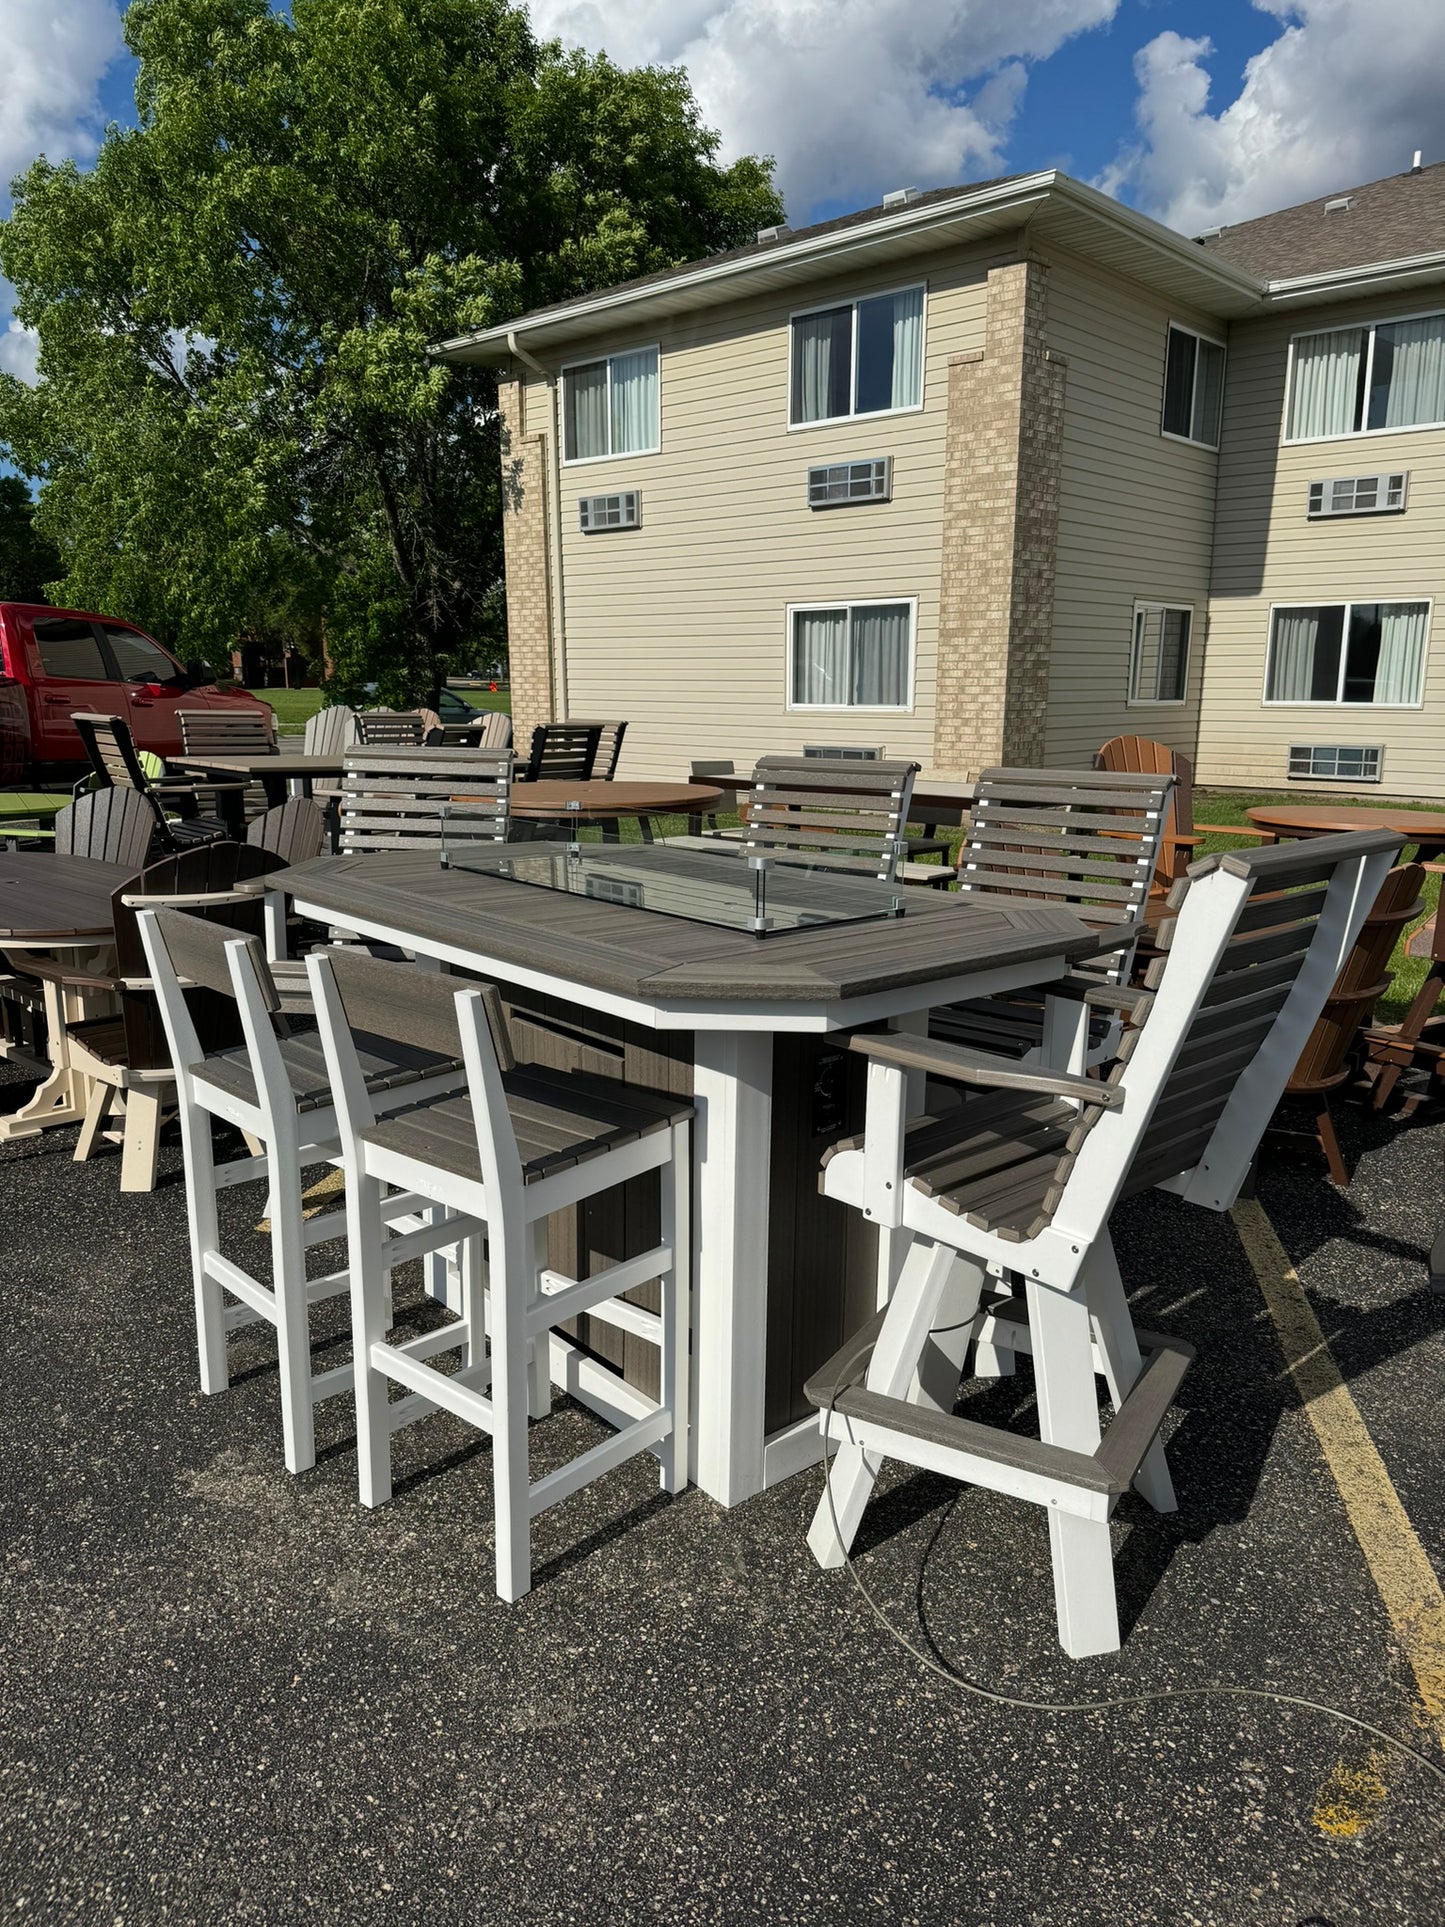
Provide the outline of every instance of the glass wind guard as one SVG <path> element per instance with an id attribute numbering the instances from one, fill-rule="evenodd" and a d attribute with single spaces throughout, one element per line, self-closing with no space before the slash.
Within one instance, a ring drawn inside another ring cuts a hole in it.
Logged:
<path id="1" fill-rule="evenodd" d="M 716 852 L 554 844 L 495 846 L 484 853 L 475 845 L 441 853 L 441 866 L 681 919 L 764 936 L 792 930 L 897 917 L 904 914 L 903 888 L 834 868 L 798 863 L 721 848 Z"/>

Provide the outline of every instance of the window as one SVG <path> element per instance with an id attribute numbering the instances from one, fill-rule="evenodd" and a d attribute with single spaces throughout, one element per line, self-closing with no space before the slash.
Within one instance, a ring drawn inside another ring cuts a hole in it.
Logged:
<path id="1" fill-rule="evenodd" d="M 1312 519 L 1336 516 L 1404 511 L 1408 476 L 1407 471 L 1325 479 L 1309 483 L 1308 516 Z"/>
<path id="2" fill-rule="evenodd" d="M 908 601 L 795 609 L 790 612 L 790 708 L 850 707 L 903 709 L 909 707 L 914 603 Z"/>
<path id="3" fill-rule="evenodd" d="M 923 288 L 918 287 L 797 316 L 792 320 L 790 424 L 799 425 L 919 407 L 922 397 Z"/>
<path id="4" fill-rule="evenodd" d="M 564 453 L 568 462 L 652 452 L 659 448 L 659 355 L 654 347 L 574 366 L 563 371 Z"/>
<path id="5" fill-rule="evenodd" d="M 1187 687 L 1189 646 L 1192 626 L 1192 607 L 1136 603 L 1128 700 L 1132 703 L 1176 703 L 1184 701 Z"/>
<path id="6" fill-rule="evenodd" d="M 1273 612 L 1265 702 L 1367 704 L 1410 706 L 1420 702 L 1430 603 L 1420 601 L 1404 603 L 1361 603 L 1277 608 Z"/>
<path id="7" fill-rule="evenodd" d="M 1379 783 L 1381 779 L 1382 748 L 1378 746 L 1312 745 L 1294 745 L 1288 751 L 1288 774 L 1291 778 L 1358 783 Z"/>
<path id="8" fill-rule="evenodd" d="M 39 653 L 43 672 L 48 677 L 65 680 L 101 681 L 110 679 L 110 671 L 104 659 L 93 626 L 88 622 L 67 617 L 36 617 L 33 621 L 33 632 Z"/>
<path id="9" fill-rule="evenodd" d="M 1292 342 L 1285 439 L 1290 441 L 1445 424 L 1445 313 L 1302 335 Z"/>
<path id="10" fill-rule="evenodd" d="M 184 683 L 184 677 L 174 661 L 150 639 L 133 631 L 117 627 L 105 627 L 104 634 L 116 661 L 120 680 L 128 682 L 150 682 L 177 686 Z"/>
<path id="11" fill-rule="evenodd" d="M 1222 345 L 1175 324 L 1170 324 L 1167 339 L 1162 425 L 1165 434 L 1211 447 L 1218 447 L 1222 404 L 1225 351 Z"/>

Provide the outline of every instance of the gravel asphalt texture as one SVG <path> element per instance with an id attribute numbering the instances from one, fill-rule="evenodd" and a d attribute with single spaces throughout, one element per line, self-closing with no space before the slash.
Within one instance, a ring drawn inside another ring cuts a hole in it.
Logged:
<path id="1" fill-rule="evenodd" d="M 1083 1715 L 1018 1711 L 981 1702 L 926 1672 L 879 1628 L 846 1573 L 821 1574 L 803 1544 L 820 1483 L 810 1472 L 729 1513 L 694 1491 L 667 1501 L 637 1460 L 538 1522 L 535 1590 L 513 1609 L 494 1598 L 488 1448 L 446 1416 L 400 1437 L 395 1501 L 362 1511 L 345 1400 L 320 1408 L 321 1462 L 299 1479 L 283 1471 L 274 1351 L 254 1330 L 232 1340 L 233 1389 L 206 1399 L 197 1390 L 179 1147 L 167 1139 L 156 1193 L 122 1198 L 113 1154 L 75 1166 L 72 1129 L 0 1147 L 0 1556 L 0 1921 L 32 1923 L 675 1923 L 966 1923 L 968 1927 L 1313 1927 L 1445 1921 L 1442 1786 L 1321 1716 L 1258 1701 L 1192 1701 Z M 898 1627 L 950 1665 L 1010 1693 L 1060 1701 L 1228 1680 L 1302 1694 L 1343 1707 L 1442 1758 L 1229 1223 L 1154 1194 L 1118 1214 L 1119 1255 L 1142 1324 L 1181 1332 L 1199 1347 L 1169 1434 L 1181 1512 L 1165 1520 L 1126 1500 L 1115 1525 L 1125 1644 L 1116 1657 L 1071 1665 L 1056 1644 L 1045 1523 L 1035 1509 L 890 1468 L 860 1536 L 858 1571 Z M 1423 1260 L 1442 1201 L 1440 1125 L 1378 1125 L 1341 1105 L 1356 1181 L 1339 1195 L 1309 1156 L 1271 1155 L 1259 1188 L 1437 1572 L 1445 1545 L 1445 1300 L 1427 1293 Z M 596 1420 L 565 1403 L 533 1432 L 534 1474 L 601 1434 Z M 1028 1368 L 965 1400 L 976 1415 L 1029 1423 Z M 1355 1789 L 1356 1830 L 1325 1833 L 1314 1816 L 1341 1786 Z M 225 1194 L 230 1229 L 255 1249 L 256 1192 Z M 325 1357 L 344 1358 L 344 1307 L 326 1309 Z M 21 1102 L 26 1086 L 0 1070 L 0 1110 Z M 414 1290 L 398 1292 L 399 1316 L 426 1317 Z"/>

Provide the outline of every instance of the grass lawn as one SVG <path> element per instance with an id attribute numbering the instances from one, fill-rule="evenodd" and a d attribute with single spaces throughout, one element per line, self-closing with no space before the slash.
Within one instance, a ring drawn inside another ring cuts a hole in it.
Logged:
<path id="1" fill-rule="evenodd" d="M 249 692 L 271 705 L 276 712 L 280 734 L 302 734 L 308 720 L 323 706 L 324 692 L 317 688 L 293 688 L 255 688 Z M 494 693 L 485 684 L 457 686 L 456 692 L 475 709 L 510 712 L 510 694 L 506 688 Z"/>

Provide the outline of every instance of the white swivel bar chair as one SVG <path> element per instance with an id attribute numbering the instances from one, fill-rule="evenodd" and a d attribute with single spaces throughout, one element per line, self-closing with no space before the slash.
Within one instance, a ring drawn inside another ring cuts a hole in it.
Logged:
<path id="1" fill-rule="evenodd" d="M 1135 1332 L 1110 1239 L 1110 1216 L 1119 1198 L 1157 1185 L 1216 1212 L 1234 1203 L 1264 1128 L 1399 848 L 1392 833 L 1361 833 L 1203 859 L 1175 889 L 1146 992 L 1118 991 L 1137 1022 L 1106 1082 L 919 1038 L 859 1035 L 851 1045 L 870 1059 L 865 1135 L 827 1154 L 823 1189 L 880 1226 L 901 1227 L 913 1235 L 891 1302 L 807 1383 L 836 1456 L 808 1541 L 823 1566 L 843 1563 L 883 1459 L 896 1459 L 1042 1505 L 1048 1515 L 1060 1643 L 1073 1658 L 1115 1651 L 1120 1642 L 1108 1519 L 1131 1483 L 1159 1511 L 1175 1505 L 1159 1431 L 1191 1354 L 1179 1341 Z M 1040 1437 L 1026 1438 L 953 1412 L 970 1341 L 1033 1355 Z M 903 1079 L 917 1070 L 966 1087 L 964 1105 L 941 1116 L 908 1120 Z M 1022 1279 L 1025 1298 L 987 1299 L 990 1269 Z M 1096 1374 L 1104 1377 L 1116 1416 L 1101 1430 Z"/>
<path id="2" fill-rule="evenodd" d="M 342 948 L 311 953 L 307 964 L 339 1121 L 346 1179 L 361 1500 L 371 1507 L 391 1498 L 391 1438 L 401 1426 L 446 1409 L 492 1437 L 498 1595 L 513 1602 L 531 1588 L 531 1519 L 645 1449 L 659 1457 L 663 1490 L 679 1492 L 687 1479 L 689 1280 L 690 1103 L 598 1076 L 514 1064 L 498 992 Z M 584 1312 L 646 1339 L 660 1351 L 660 1392 L 608 1438 L 541 1479 L 529 1477 L 528 1419 L 549 1409 L 548 1340 L 552 1328 Z M 447 1207 L 452 1235 L 464 1237 L 461 1317 L 410 1341 L 388 1335 L 388 1274 L 411 1250 L 384 1223 L 383 1186 L 392 1185 Z M 662 1186 L 661 1243 L 580 1283 L 546 1267 L 544 1242 L 547 1217 L 654 1169 Z M 378 1118 L 357 1047 L 380 1030 L 398 1047 L 463 1056 L 469 1092 Z M 660 1280 L 660 1310 L 653 1313 L 621 1294 Z M 461 1370 L 447 1374 L 434 1362 L 448 1351 L 460 1352 Z M 388 1403 L 388 1384 L 402 1385 L 410 1396 Z M 485 1290 L 480 1257 L 484 1230 L 488 1264 Z"/>

